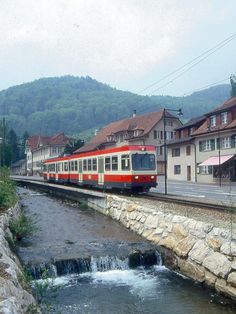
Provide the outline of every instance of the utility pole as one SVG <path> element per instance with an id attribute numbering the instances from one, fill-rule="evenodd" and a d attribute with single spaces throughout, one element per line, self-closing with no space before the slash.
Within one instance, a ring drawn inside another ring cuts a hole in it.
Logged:
<path id="1" fill-rule="evenodd" d="M 5 161 L 6 163 L 5 158 L 5 141 L 6 137 L 5 122 L 5 117 L 3 117 L 3 132 L 2 147 L 2 163 L 4 167 L 5 165 Z"/>

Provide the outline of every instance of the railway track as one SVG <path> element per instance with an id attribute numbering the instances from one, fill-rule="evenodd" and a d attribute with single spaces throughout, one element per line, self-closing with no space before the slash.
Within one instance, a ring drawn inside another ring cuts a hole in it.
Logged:
<path id="1" fill-rule="evenodd" d="M 175 195 L 168 194 L 168 195 L 161 194 L 150 192 L 149 193 L 145 193 L 137 195 L 134 195 L 140 199 L 142 198 L 143 199 L 155 201 L 155 200 L 160 201 L 179 204 L 182 205 L 188 205 L 194 207 L 206 208 L 207 209 L 222 211 L 233 211 L 233 209 L 236 213 L 236 207 L 231 204 L 226 204 L 214 202 L 211 200 L 205 200 L 205 202 L 202 202 L 197 199 L 195 199 L 192 197 L 182 197 Z M 29 182 L 31 181 L 41 183 L 42 183 L 43 186 L 46 182 L 44 180 L 37 178 L 19 178 L 13 177 L 13 180 L 18 181 Z M 111 191 L 107 191 L 111 194 L 118 194 Z M 79 187 L 78 186 L 78 190 L 83 190 L 83 188 Z M 123 194 L 126 196 L 131 196 L 127 193 Z M 67 185 L 69 186 L 73 186 L 74 188 L 74 185 Z M 94 192 L 94 190 L 98 191 L 99 190 L 93 189 Z"/>
<path id="2" fill-rule="evenodd" d="M 155 201 L 155 200 L 160 201 L 185 205 L 210 209 L 221 211 L 229 211 L 234 210 L 236 213 L 236 207 L 230 204 L 217 203 L 212 201 L 213 200 L 205 200 L 205 202 L 202 202 L 197 199 L 191 198 L 184 196 L 184 198 L 174 195 L 168 195 L 153 193 L 150 192 L 146 194 L 142 194 L 141 197 L 145 199 Z"/>

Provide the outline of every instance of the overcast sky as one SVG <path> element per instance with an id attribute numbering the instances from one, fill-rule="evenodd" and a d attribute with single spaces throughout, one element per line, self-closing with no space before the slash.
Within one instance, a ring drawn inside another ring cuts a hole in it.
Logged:
<path id="1" fill-rule="evenodd" d="M 89 76 L 119 89 L 132 91 L 138 93 L 146 87 L 182 65 L 203 53 L 236 32 L 236 0 L 0 0 L 0 90 L 16 85 L 43 77 L 69 75 L 82 76 Z M 170 78 L 142 92 L 142 94 L 160 94 L 181 95 L 218 81 L 228 78 L 231 74 L 236 73 L 236 38 L 181 77 L 168 85 L 160 88 L 164 84 L 169 82 Z"/>

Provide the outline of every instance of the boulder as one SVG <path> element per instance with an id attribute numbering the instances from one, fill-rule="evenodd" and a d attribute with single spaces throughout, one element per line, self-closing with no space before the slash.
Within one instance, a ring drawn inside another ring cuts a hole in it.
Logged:
<path id="1" fill-rule="evenodd" d="M 172 249 L 177 246 L 178 243 L 177 243 L 176 239 L 172 236 L 168 236 L 166 237 L 161 239 L 158 244 L 165 247 L 169 249 Z"/>
<path id="2" fill-rule="evenodd" d="M 188 233 L 186 230 L 183 226 L 179 224 L 175 224 L 173 227 L 173 232 L 178 239 L 182 239 L 186 237 L 187 237 Z"/>
<path id="3" fill-rule="evenodd" d="M 157 228 L 158 222 L 158 218 L 152 215 L 149 215 L 146 220 L 145 223 L 145 227 L 148 229 L 153 229 Z"/>
<path id="4" fill-rule="evenodd" d="M 213 274 L 210 272 L 206 270 L 205 273 L 205 281 L 206 285 L 208 285 L 210 287 L 214 288 L 217 277 Z"/>
<path id="5" fill-rule="evenodd" d="M 231 263 L 224 255 L 217 252 L 214 252 L 214 253 L 206 257 L 202 263 L 204 267 L 205 267 L 214 274 L 219 277 L 225 278 L 227 276 L 231 269 Z"/>
<path id="6" fill-rule="evenodd" d="M 215 287 L 217 291 L 227 295 L 233 296 L 231 297 L 236 298 L 236 288 L 233 287 L 229 285 L 227 285 L 226 281 L 223 279 L 217 279 L 216 282 Z"/>

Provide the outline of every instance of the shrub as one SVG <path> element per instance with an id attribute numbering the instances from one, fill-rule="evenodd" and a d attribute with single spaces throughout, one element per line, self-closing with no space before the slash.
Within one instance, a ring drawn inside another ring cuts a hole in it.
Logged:
<path id="1" fill-rule="evenodd" d="M 14 182 L 10 179 L 9 172 L 8 168 L 4 167 L 1 167 L 0 170 L 0 209 L 6 209 L 12 206 L 17 202 L 17 198 L 16 189 Z"/>
<path id="2" fill-rule="evenodd" d="M 24 213 L 21 213 L 18 218 L 14 219 L 9 222 L 9 227 L 11 232 L 13 236 L 13 240 L 16 241 L 21 241 L 24 237 L 32 235 L 37 229 L 38 228 L 34 225 L 36 224 L 31 217 L 27 217 Z"/>

